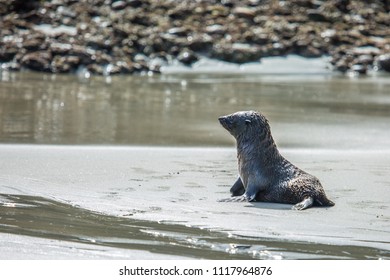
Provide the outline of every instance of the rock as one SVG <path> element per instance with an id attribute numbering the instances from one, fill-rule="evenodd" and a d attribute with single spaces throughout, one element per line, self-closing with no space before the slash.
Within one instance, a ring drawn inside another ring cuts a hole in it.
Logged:
<path id="1" fill-rule="evenodd" d="M 368 65 L 372 65 L 374 61 L 374 59 L 372 55 L 370 54 L 362 54 L 364 55 L 359 55 L 356 60 L 357 62 L 357 64 Z"/>
<path id="2" fill-rule="evenodd" d="M 13 59 L 16 54 L 17 54 L 19 50 L 20 49 L 15 46 L 12 45 L 10 46 L 5 45 L 0 48 L 0 62 L 7 62 Z"/>
<path id="3" fill-rule="evenodd" d="M 5 63 L 3 63 L 1 65 L 1 70 L 14 71 L 19 71 L 21 70 L 21 66 L 20 63 L 13 61 Z"/>
<path id="4" fill-rule="evenodd" d="M 232 12 L 233 14 L 239 17 L 245 18 L 251 20 L 253 20 L 256 15 L 255 10 L 251 8 L 241 7 L 237 7 L 232 10 Z"/>
<path id="5" fill-rule="evenodd" d="M 313 58 L 320 57 L 322 54 L 321 50 L 318 49 L 310 45 L 309 45 L 304 48 L 301 48 L 298 54 L 304 57 L 311 58 Z"/>
<path id="6" fill-rule="evenodd" d="M 127 4 L 125 1 L 121 1 L 122 0 L 118 1 L 113 1 L 111 4 L 112 9 L 115 10 L 122 10 L 126 8 Z"/>
<path id="7" fill-rule="evenodd" d="M 88 65 L 92 63 L 96 60 L 96 51 L 92 49 L 84 47 L 80 45 L 72 45 L 72 48 L 69 54 L 72 55 L 76 56 L 80 58 L 80 63 L 86 65 Z"/>
<path id="8" fill-rule="evenodd" d="M 276 56 L 285 55 L 287 51 L 287 49 L 283 42 L 276 42 L 271 45 L 271 46 L 267 48 L 267 50 L 266 54 L 270 56 Z"/>
<path id="9" fill-rule="evenodd" d="M 37 51 L 39 52 L 35 52 L 29 53 L 23 56 L 21 60 L 21 65 L 24 67 L 34 70 L 47 72 L 51 70 L 50 65 L 52 57 L 53 56 L 49 53 L 51 52 L 43 51 Z"/>
<path id="10" fill-rule="evenodd" d="M 349 11 L 348 5 L 350 4 L 350 0 L 340 0 L 336 1 L 335 5 L 340 11 L 344 13 L 348 13 Z"/>
<path id="11" fill-rule="evenodd" d="M 205 27 L 205 31 L 207 34 L 214 35 L 214 34 L 223 35 L 226 33 L 226 27 L 222 25 L 218 24 L 214 24 Z"/>
<path id="12" fill-rule="evenodd" d="M 113 64 L 109 63 L 103 67 L 103 74 L 104 76 L 108 76 L 118 74 L 122 73 L 121 72 L 121 67 L 116 64 Z"/>
<path id="13" fill-rule="evenodd" d="M 231 12 L 231 10 L 227 7 L 220 5 L 216 5 L 218 4 L 214 5 L 207 6 L 207 10 L 206 8 L 207 13 L 209 13 L 215 18 L 224 17 L 228 16 Z"/>
<path id="14" fill-rule="evenodd" d="M 87 65 L 87 70 L 93 74 L 103 75 L 104 73 L 104 67 L 101 65 L 100 65 L 93 63 L 94 64 Z"/>
<path id="15" fill-rule="evenodd" d="M 329 21 L 327 17 L 323 14 L 323 12 L 313 9 L 311 9 L 307 11 L 307 15 L 310 21 L 311 20 L 317 22 L 327 22 Z"/>
<path id="16" fill-rule="evenodd" d="M 19 19 L 15 19 L 13 22 L 14 26 L 20 29 L 24 29 L 27 30 L 31 29 L 32 25 L 32 23 L 25 21 L 27 20 Z"/>
<path id="17" fill-rule="evenodd" d="M 287 3 L 290 1 L 280 1 L 279 3 L 275 4 L 274 9 L 274 14 L 284 16 L 288 16 L 292 14 L 292 10 L 290 5 Z"/>
<path id="18" fill-rule="evenodd" d="M 213 43 L 213 38 L 210 36 L 206 34 L 201 34 L 203 35 L 188 36 L 187 39 L 188 45 L 187 45 L 189 49 L 195 52 L 200 52 L 207 53 L 212 49 Z"/>
<path id="19" fill-rule="evenodd" d="M 334 29 L 326 29 L 320 33 L 321 38 L 323 38 L 325 42 L 332 44 L 333 43 L 337 41 L 337 31 Z"/>
<path id="20" fill-rule="evenodd" d="M 260 48 L 247 44 L 237 43 L 232 44 L 218 44 L 214 46 L 211 53 L 212 57 L 226 61 L 240 64 L 254 61 L 258 61 L 262 55 Z"/>
<path id="21" fill-rule="evenodd" d="M 70 44 L 64 43 L 52 42 L 50 45 L 50 49 L 54 56 L 55 55 L 64 55 L 69 54 L 69 53 L 72 49 L 72 45 Z"/>
<path id="22" fill-rule="evenodd" d="M 36 38 L 32 38 L 23 42 L 23 47 L 30 51 L 36 51 L 40 49 L 42 49 L 43 41 L 44 40 Z"/>
<path id="23" fill-rule="evenodd" d="M 135 61 L 133 62 L 140 63 L 145 63 L 145 64 L 149 61 L 149 57 L 148 57 L 143 54 L 139 53 L 135 55 L 133 59 Z"/>
<path id="24" fill-rule="evenodd" d="M 127 5 L 133 8 L 137 8 L 142 6 L 143 2 L 147 3 L 147 1 L 135 0 L 127 0 Z"/>
<path id="25" fill-rule="evenodd" d="M 23 0 L 7 0 L 9 7 L 10 10 L 12 11 L 23 12 L 27 12 L 37 8 L 38 6 L 39 8 L 39 0 L 31 0 L 27 1 Z"/>
<path id="26" fill-rule="evenodd" d="M 235 63 L 243 63 L 257 61 L 263 56 L 296 54 L 308 57 L 316 57 L 330 54 L 333 66 L 337 69 L 344 72 L 354 68 L 356 72 L 364 72 L 363 66 L 369 69 L 374 65 L 381 69 L 389 72 L 389 28 L 390 16 L 388 7 L 381 0 L 365 1 L 335 0 L 324 1 L 320 0 L 269 1 L 261 0 L 222 0 L 214 1 L 198 0 L 168 1 L 146 0 L 98 0 L 94 1 L 58 0 L 45 1 L 39 0 L 0 0 L 0 61 L 5 62 L 3 68 L 11 69 L 10 62 L 15 63 L 16 70 L 19 64 L 26 68 L 45 71 L 64 72 L 72 72 L 76 68 L 89 67 L 92 72 L 101 74 L 131 73 L 139 71 L 159 71 L 160 64 L 151 64 L 152 58 L 161 57 L 171 61 L 178 59 L 189 66 L 199 59 L 198 54 Z M 137 54 L 145 55 L 147 59 L 137 61 Z"/>
<path id="27" fill-rule="evenodd" d="M 134 24 L 141 25 L 147 27 L 152 25 L 153 23 L 151 18 L 147 17 L 137 14 L 131 19 L 131 22 Z"/>
<path id="28" fill-rule="evenodd" d="M 53 58 L 51 65 L 51 71 L 54 73 L 66 73 L 70 72 L 75 71 L 80 64 L 80 58 L 76 56 L 60 56 L 58 55 Z"/>
<path id="29" fill-rule="evenodd" d="M 345 59 L 340 59 L 338 60 L 333 62 L 335 70 L 339 71 L 343 73 L 347 72 L 349 68 L 349 64 L 347 60 Z"/>
<path id="30" fill-rule="evenodd" d="M 260 45 L 264 45 L 268 43 L 270 43 L 270 36 L 266 30 L 260 28 L 256 28 L 252 30 L 251 30 L 249 34 L 250 35 L 246 37 L 249 42 L 254 43 Z"/>
<path id="31" fill-rule="evenodd" d="M 161 71 L 160 71 L 163 64 L 161 61 L 153 60 L 148 64 L 148 70 L 154 73 L 161 73 Z"/>
<path id="32" fill-rule="evenodd" d="M 352 54 L 356 56 L 363 55 L 379 55 L 380 53 L 380 49 L 376 47 L 366 46 L 364 47 L 357 47 L 352 49 L 351 52 Z"/>
<path id="33" fill-rule="evenodd" d="M 149 71 L 149 68 L 146 62 L 142 61 L 138 62 L 134 62 L 133 65 L 134 72 L 145 72 Z"/>
<path id="34" fill-rule="evenodd" d="M 134 72 L 134 68 L 131 62 L 127 61 L 119 61 L 115 63 L 120 69 L 120 73 L 126 74 L 130 74 Z"/>
<path id="35" fill-rule="evenodd" d="M 104 49 L 110 51 L 114 45 L 112 41 L 108 38 L 106 38 L 102 35 L 98 35 L 96 36 L 91 36 L 86 42 L 87 47 L 89 47 L 96 50 Z"/>
<path id="36" fill-rule="evenodd" d="M 389 72 L 390 72 L 390 54 L 384 54 L 377 57 L 375 62 L 379 70 L 383 70 Z"/>
<path id="37" fill-rule="evenodd" d="M 230 8 L 234 7 L 235 3 L 233 0 L 221 0 L 221 4 L 225 6 Z"/>
<path id="38" fill-rule="evenodd" d="M 353 72 L 360 74 L 366 74 L 368 69 L 366 65 L 359 64 L 355 64 L 349 69 Z"/>
<path id="39" fill-rule="evenodd" d="M 173 27 L 175 28 L 170 28 L 167 32 L 168 34 L 178 36 L 187 36 L 188 32 L 188 30 L 186 28 L 182 27 Z"/>
<path id="40" fill-rule="evenodd" d="M 177 5 L 179 6 L 174 9 L 171 9 L 167 14 L 171 19 L 176 20 L 182 20 L 186 18 L 192 14 L 192 10 L 187 7 L 186 7 L 182 5 Z"/>
<path id="41" fill-rule="evenodd" d="M 184 50 L 180 52 L 177 58 L 180 62 L 186 65 L 190 65 L 199 60 L 199 57 L 192 51 L 188 49 L 184 49 Z"/>
<path id="42" fill-rule="evenodd" d="M 96 51 L 96 57 L 95 62 L 100 65 L 104 65 L 111 64 L 113 60 L 112 56 L 104 52 L 99 50 L 100 51 Z"/>
<path id="43" fill-rule="evenodd" d="M 124 39 L 128 37 L 128 35 L 132 33 L 132 29 L 130 24 L 114 24 L 113 27 L 114 34 L 119 37 Z"/>
<path id="44" fill-rule="evenodd" d="M 72 10 L 70 8 L 63 6 L 61 6 L 57 8 L 56 12 L 63 17 L 76 18 L 77 14 Z"/>

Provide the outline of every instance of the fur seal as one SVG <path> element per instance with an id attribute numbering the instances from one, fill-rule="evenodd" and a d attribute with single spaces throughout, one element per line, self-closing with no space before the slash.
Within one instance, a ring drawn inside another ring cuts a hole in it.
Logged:
<path id="1" fill-rule="evenodd" d="M 273 139 L 268 121 L 261 113 L 254 111 L 243 111 L 221 117 L 220 116 L 219 121 L 224 128 L 236 139 L 239 177 L 230 190 L 231 194 L 234 198 L 227 199 L 221 201 L 257 201 L 295 204 L 291 209 L 300 210 L 304 210 L 314 205 L 319 206 L 334 206 L 335 204 L 327 198 L 321 184 L 317 178 L 300 169 L 283 157 L 279 152 Z"/>

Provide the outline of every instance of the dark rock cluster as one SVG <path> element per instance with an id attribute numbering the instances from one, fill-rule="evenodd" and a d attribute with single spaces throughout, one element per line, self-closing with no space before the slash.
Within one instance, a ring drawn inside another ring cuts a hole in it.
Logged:
<path id="1" fill-rule="evenodd" d="M 201 55 L 240 64 L 248 62 L 259 61 L 262 57 L 295 54 L 310 58 L 329 55 L 336 70 L 344 72 L 349 71 L 364 73 L 370 69 L 382 69 L 390 72 L 390 21 L 389 4 L 387 0 L 354 1 L 350 0 L 293 0 L 287 1 L 267 0 L 81 0 L 0 0 L 0 62 L 3 69 L 13 70 L 28 69 L 58 73 L 67 73 L 83 67 L 93 73 L 105 75 L 146 71 L 159 72 L 161 65 L 177 60 L 186 65 L 190 65 L 197 61 Z"/>

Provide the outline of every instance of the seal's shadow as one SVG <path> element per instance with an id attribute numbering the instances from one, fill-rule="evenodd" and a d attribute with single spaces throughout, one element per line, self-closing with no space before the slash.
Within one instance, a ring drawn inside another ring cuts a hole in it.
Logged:
<path id="1" fill-rule="evenodd" d="M 245 207 L 250 207 L 262 209 L 282 210 L 292 210 L 292 204 L 275 203 L 263 202 L 250 202 L 250 203 L 244 206 Z"/>

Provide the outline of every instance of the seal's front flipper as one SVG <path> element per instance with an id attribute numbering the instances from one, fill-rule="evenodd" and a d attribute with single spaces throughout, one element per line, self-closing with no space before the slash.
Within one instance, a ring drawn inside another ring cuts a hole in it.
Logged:
<path id="1" fill-rule="evenodd" d="M 246 202 L 248 201 L 246 196 L 244 195 L 240 196 L 237 196 L 224 199 L 218 200 L 218 202 Z"/>
<path id="2" fill-rule="evenodd" d="M 244 186 L 240 177 L 238 177 L 238 178 L 231 188 L 230 191 L 231 195 L 234 196 L 240 196 L 244 194 L 245 190 Z"/>
<path id="3" fill-rule="evenodd" d="M 256 201 L 255 197 L 256 199 L 256 193 L 249 193 L 247 192 L 242 196 L 245 197 L 246 201 L 250 202 L 254 202 Z"/>
<path id="4" fill-rule="evenodd" d="M 259 189 L 256 185 L 248 183 L 248 185 L 245 192 L 243 196 L 245 196 L 247 201 L 249 202 L 253 202 L 256 201 L 256 196 L 259 191 Z"/>
<path id="5" fill-rule="evenodd" d="M 314 201 L 313 197 L 308 197 L 306 198 L 302 201 L 298 203 L 291 208 L 294 210 L 303 210 L 308 208 L 312 206 Z"/>

